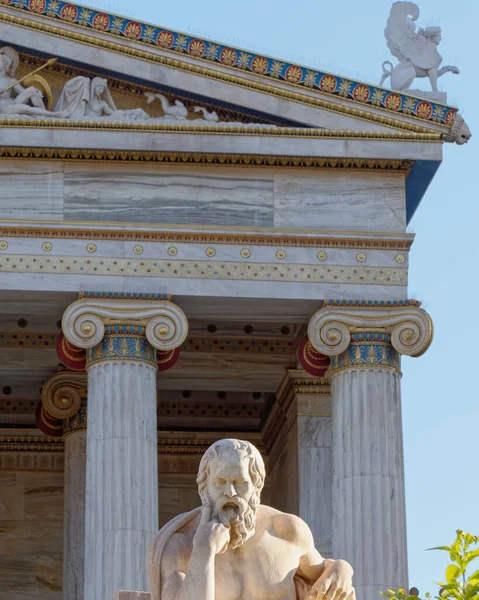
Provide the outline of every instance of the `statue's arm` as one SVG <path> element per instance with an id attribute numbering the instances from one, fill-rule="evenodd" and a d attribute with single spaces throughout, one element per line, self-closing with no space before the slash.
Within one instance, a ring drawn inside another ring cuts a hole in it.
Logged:
<path id="1" fill-rule="evenodd" d="M 215 593 L 214 576 L 215 553 L 193 546 L 188 564 L 184 564 L 183 557 L 166 554 L 162 558 L 162 585 L 161 600 L 199 600 L 214 600 Z"/>
<path id="2" fill-rule="evenodd" d="M 324 559 L 317 550 L 314 545 L 314 540 L 311 532 L 308 526 L 302 520 L 298 519 L 301 523 L 298 527 L 298 542 L 301 546 L 303 553 L 300 559 L 298 573 L 309 580 L 313 583 L 308 599 L 313 600 L 332 600 L 339 597 L 344 594 L 344 600 L 355 600 L 354 589 L 352 585 L 352 579 L 353 571 L 351 567 L 347 562 L 342 560 Z"/>
<path id="3" fill-rule="evenodd" d="M 331 565 L 334 561 L 323 558 L 315 546 L 312 533 L 308 525 L 301 518 L 294 517 L 295 521 L 294 526 L 296 542 L 301 548 L 302 552 L 298 571 L 301 575 L 314 582 L 320 578 L 324 573 L 326 568 Z"/>
<path id="4" fill-rule="evenodd" d="M 170 543 L 166 546 L 161 559 L 162 588 L 160 600 L 215 600 L 215 557 L 222 550 L 229 539 L 229 530 L 215 519 L 211 520 L 211 508 L 203 507 L 201 519 L 191 545 L 191 538 L 180 534 L 172 536 Z"/>

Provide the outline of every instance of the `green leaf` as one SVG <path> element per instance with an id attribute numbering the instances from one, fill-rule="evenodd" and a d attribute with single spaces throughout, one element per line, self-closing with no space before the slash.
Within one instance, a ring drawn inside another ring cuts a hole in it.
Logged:
<path id="1" fill-rule="evenodd" d="M 475 549 L 477 550 L 471 551 L 466 553 L 465 557 L 468 563 L 479 557 L 479 549 Z"/>
<path id="2" fill-rule="evenodd" d="M 459 567 L 453 564 L 450 564 L 446 569 L 446 580 L 448 584 L 450 584 L 455 581 L 460 571 Z"/>

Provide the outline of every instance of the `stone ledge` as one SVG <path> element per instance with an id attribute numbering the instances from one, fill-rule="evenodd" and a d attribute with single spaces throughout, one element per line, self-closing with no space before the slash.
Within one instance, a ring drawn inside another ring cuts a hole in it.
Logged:
<path id="1" fill-rule="evenodd" d="M 117 591 L 114 596 L 114 600 L 151 600 L 151 595 L 149 592 L 129 591 Z"/>

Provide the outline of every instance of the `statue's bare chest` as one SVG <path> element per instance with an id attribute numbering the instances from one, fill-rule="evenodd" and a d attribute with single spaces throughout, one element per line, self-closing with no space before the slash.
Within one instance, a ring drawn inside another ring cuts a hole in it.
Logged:
<path id="1" fill-rule="evenodd" d="M 294 600 L 295 594 L 293 578 L 299 563 L 299 554 L 293 545 L 264 532 L 261 538 L 235 551 L 229 551 L 223 555 L 216 556 L 215 563 L 215 578 L 216 600 Z"/>
<path id="2" fill-rule="evenodd" d="M 4 92 L 2 91 L 14 82 L 14 81 L 11 77 L 1 76 L 0 77 L 0 97 L 3 98 L 10 98 L 11 94 L 11 90 L 6 91 L 8 92 Z"/>

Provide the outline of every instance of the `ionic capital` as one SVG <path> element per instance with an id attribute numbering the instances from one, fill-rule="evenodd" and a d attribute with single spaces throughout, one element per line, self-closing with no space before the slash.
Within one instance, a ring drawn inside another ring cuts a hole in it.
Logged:
<path id="1" fill-rule="evenodd" d="M 41 391 L 41 399 L 36 410 L 36 422 L 39 429 L 48 436 L 54 438 L 59 438 L 75 432 L 86 429 L 87 413 L 87 374 L 84 372 L 62 371 L 57 372 L 47 379 Z"/>
<path id="2" fill-rule="evenodd" d="M 52 418 L 64 420 L 73 416 L 80 410 L 82 403 L 82 399 L 87 396 L 87 373 L 67 371 L 58 371 L 46 380 L 41 392 L 41 399 L 43 408 Z"/>
<path id="3" fill-rule="evenodd" d="M 327 301 L 324 306 L 313 315 L 308 326 L 308 336 L 311 343 L 318 352 L 331 356 L 336 356 L 346 351 L 351 342 L 351 335 L 355 333 L 368 332 L 383 332 L 391 335 L 391 346 L 400 354 L 417 357 L 423 354 L 430 346 L 433 336 L 433 326 L 431 318 L 420 306 L 420 302 L 410 301 L 385 301 L 377 302 L 355 301 Z"/>
<path id="4" fill-rule="evenodd" d="M 101 342 L 105 334 L 105 325 L 112 324 L 137 325 L 144 325 L 146 338 L 153 348 L 163 351 L 171 351 L 181 345 L 187 337 L 188 329 L 188 322 L 186 316 L 179 307 L 167 300 L 149 299 L 126 299 L 122 296 L 118 297 L 99 297 L 91 295 L 81 298 L 74 302 L 65 310 L 62 320 L 62 329 L 69 342 L 80 348 L 92 348 Z"/>

